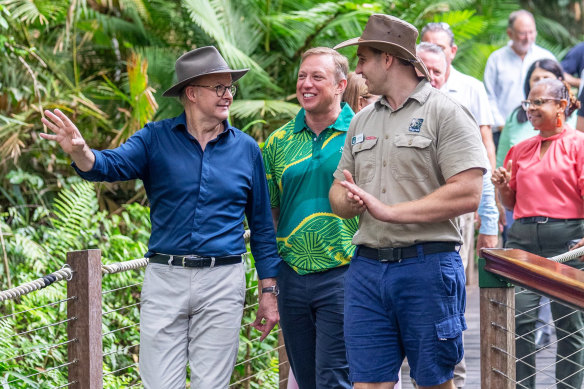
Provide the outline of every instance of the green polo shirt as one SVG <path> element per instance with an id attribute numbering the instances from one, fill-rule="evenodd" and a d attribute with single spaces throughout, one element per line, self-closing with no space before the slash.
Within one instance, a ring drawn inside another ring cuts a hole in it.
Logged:
<path id="1" fill-rule="evenodd" d="M 317 136 L 305 123 L 305 112 L 302 108 L 295 118 L 271 134 L 266 141 L 263 154 L 272 208 L 280 208 L 277 232 L 277 240 L 280 255 L 293 269 L 301 275 L 330 269 L 348 264 L 356 248 L 351 243 L 352 238 L 358 227 L 358 218 L 346 220 L 340 218 L 332 212 L 328 197 L 329 190 L 334 179 L 333 174 L 342 155 L 346 134 L 354 114 L 348 104 L 342 102 L 342 110 L 336 121 Z"/>

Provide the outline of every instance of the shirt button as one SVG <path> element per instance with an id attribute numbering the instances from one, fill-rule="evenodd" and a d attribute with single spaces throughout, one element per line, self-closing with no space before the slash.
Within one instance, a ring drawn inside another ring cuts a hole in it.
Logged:
<path id="1" fill-rule="evenodd" d="M 386 161 L 383 161 L 383 166 L 385 167 L 387 165 Z"/>
<path id="2" fill-rule="evenodd" d="M 408 143 L 408 145 L 412 145 L 413 140 L 410 139 Z"/>
<path id="3" fill-rule="evenodd" d="M 386 189 L 384 187 L 382 190 L 382 193 L 386 193 Z"/>
<path id="4" fill-rule="evenodd" d="M 388 135 L 385 135 L 385 139 L 388 139 Z"/>

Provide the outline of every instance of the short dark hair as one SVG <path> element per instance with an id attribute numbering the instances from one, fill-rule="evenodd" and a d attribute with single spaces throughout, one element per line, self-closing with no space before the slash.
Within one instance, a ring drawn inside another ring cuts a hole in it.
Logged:
<path id="1" fill-rule="evenodd" d="M 365 46 L 368 47 L 373 53 L 373 54 L 378 56 L 382 54 L 382 53 L 386 53 L 392 56 L 397 59 L 400 64 L 404 66 L 409 66 L 414 67 L 412 61 L 399 57 L 387 51 L 385 51 L 375 48 L 371 46 Z"/>
<path id="2" fill-rule="evenodd" d="M 535 69 L 540 68 L 546 71 L 553 73 L 557 79 L 562 80 L 564 79 L 563 73 L 563 69 L 560 63 L 555 60 L 545 58 L 547 59 L 541 59 L 536 61 L 531 65 L 526 74 L 524 84 L 524 95 L 526 99 L 529 94 L 531 89 L 530 84 L 530 79 Z M 527 115 L 525 111 L 520 106 L 516 108 L 518 111 L 517 115 L 517 119 L 519 123 L 523 123 L 527 122 Z"/>
<path id="3" fill-rule="evenodd" d="M 570 87 L 565 81 L 557 79 L 544 79 L 537 82 L 534 86 L 545 85 L 550 96 L 554 97 L 560 100 L 567 100 L 567 105 L 564 113 L 565 113 L 566 118 L 572 114 L 574 110 L 579 108 L 580 104 L 577 98 L 573 95 Z"/>

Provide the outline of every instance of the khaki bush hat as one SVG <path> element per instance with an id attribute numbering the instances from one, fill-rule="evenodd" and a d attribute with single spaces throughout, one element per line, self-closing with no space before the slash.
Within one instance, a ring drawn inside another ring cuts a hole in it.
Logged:
<path id="1" fill-rule="evenodd" d="M 353 45 L 362 45 L 375 48 L 410 62 L 416 69 L 419 74 L 429 80 L 430 79 L 428 71 L 425 65 L 416 54 L 416 43 L 418 35 L 417 29 L 411 24 L 393 16 L 382 14 L 374 14 L 370 16 L 361 37 L 350 39 L 335 46 L 334 49 L 337 49 Z"/>
<path id="2" fill-rule="evenodd" d="M 247 73 L 250 69 L 231 70 L 219 52 L 214 46 L 207 46 L 195 49 L 184 54 L 178 58 L 175 64 L 175 68 L 177 79 L 177 83 L 162 94 L 166 97 L 179 96 L 183 88 L 187 86 L 192 80 L 198 77 L 210 74 L 223 73 L 231 73 L 233 83 Z"/>

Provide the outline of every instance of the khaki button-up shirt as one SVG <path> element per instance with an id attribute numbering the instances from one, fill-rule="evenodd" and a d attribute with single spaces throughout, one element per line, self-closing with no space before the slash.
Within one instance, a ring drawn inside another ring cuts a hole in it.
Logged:
<path id="1" fill-rule="evenodd" d="M 430 194 L 446 183 L 449 178 L 470 168 L 479 168 L 486 172 L 486 160 L 478 126 L 468 111 L 443 93 L 431 87 L 430 83 L 423 79 L 405 102 L 394 111 L 384 97 L 360 111 L 352 121 L 346 139 L 342 156 L 334 175 L 337 180 L 345 180 L 341 170 L 347 169 L 353 176 L 357 185 L 383 202 L 390 205 L 419 199 Z M 359 228 L 353 239 L 353 244 L 376 248 L 387 247 L 404 247 L 419 243 L 435 241 L 462 242 L 457 219 L 452 219 L 437 223 L 397 224 L 379 221 L 366 212 L 360 217 Z"/>

